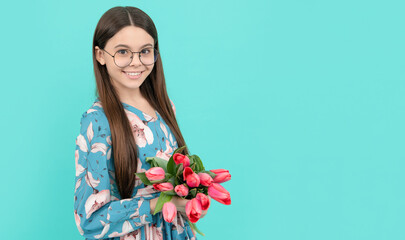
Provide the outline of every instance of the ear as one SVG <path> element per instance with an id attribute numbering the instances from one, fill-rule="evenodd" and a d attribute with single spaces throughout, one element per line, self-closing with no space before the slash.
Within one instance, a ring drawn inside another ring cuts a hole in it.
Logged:
<path id="1" fill-rule="evenodd" d="M 104 53 L 103 52 L 98 46 L 95 46 L 95 55 L 97 60 L 101 65 L 105 65 Z"/>

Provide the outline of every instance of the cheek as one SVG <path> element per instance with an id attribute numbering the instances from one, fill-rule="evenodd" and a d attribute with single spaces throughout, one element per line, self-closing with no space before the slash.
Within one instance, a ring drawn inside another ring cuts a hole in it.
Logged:
<path id="1" fill-rule="evenodd" d="M 122 73 L 120 72 L 122 72 L 120 68 L 119 68 L 112 62 L 113 63 L 109 62 L 107 64 L 106 62 L 106 67 L 109 75 L 111 76 L 112 75 L 116 76 L 120 74 Z"/>
<path id="2" fill-rule="evenodd" d="M 147 73 L 145 75 L 147 76 L 152 72 L 153 68 L 154 65 L 150 66 L 148 66 L 148 67 L 145 71 L 144 73 Z"/>

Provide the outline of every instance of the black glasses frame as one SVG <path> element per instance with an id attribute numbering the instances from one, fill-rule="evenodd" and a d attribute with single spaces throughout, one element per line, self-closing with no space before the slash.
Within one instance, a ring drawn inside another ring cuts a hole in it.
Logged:
<path id="1" fill-rule="evenodd" d="M 130 65 L 133 59 L 134 53 L 138 53 L 138 57 L 140 61 L 142 64 L 147 66 L 152 65 L 156 62 L 159 54 L 158 50 L 155 48 L 153 48 L 154 52 L 154 62 L 150 64 L 144 64 L 142 61 L 141 56 L 141 52 L 143 51 L 135 52 L 134 50 L 134 52 L 128 49 L 124 49 L 127 50 L 130 52 L 131 52 L 131 58 L 130 56 L 131 61 L 129 61 L 129 64 L 125 66 L 121 66 L 117 65 L 116 61 L 115 60 L 115 56 L 117 53 L 117 52 L 122 50 L 123 49 L 118 50 L 112 55 L 104 49 L 100 49 L 102 50 L 108 54 L 112 57 L 113 57 L 115 65 L 121 68 L 126 67 Z"/>

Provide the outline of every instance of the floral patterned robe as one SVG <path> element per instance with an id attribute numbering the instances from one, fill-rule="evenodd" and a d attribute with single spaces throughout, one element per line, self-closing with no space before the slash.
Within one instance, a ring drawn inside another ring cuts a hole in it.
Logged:
<path id="1" fill-rule="evenodd" d="M 105 239 L 146 240 L 196 239 L 188 223 L 179 212 L 173 223 L 168 223 L 164 220 L 161 212 L 155 215 L 150 214 L 150 200 L 159 196 L 160 193 L 151 186 L 144 185 L 138 177 L 136 177 L 134 190 L 131 198 L 121 199 L 115 180 L 115 172 L 111 134 L 108 121 L 98 98 L 97 97 L 92 106 L 82 114 L 80 132 L 76 139 L 75 161 L 76 171 L 74 197 L 74 216 L 77 227 L 81 235 L 88 239 Z M 150 164 L 145 161 L 146 157 L 156 156 L 168 160 L 178 145 L 170 129 L 156 110 L 157 119 L 126 103 L 122 103 L 132 127 L 139 154 L 137 172 L 144 172 L 150 168 Z M 174 112 L 176 108 L 170 99 Z"/>

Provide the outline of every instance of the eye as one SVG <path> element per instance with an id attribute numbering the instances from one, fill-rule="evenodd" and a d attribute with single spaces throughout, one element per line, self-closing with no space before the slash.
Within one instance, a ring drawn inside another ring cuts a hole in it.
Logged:
<path id="1" fill-rule="evenodd" d="M 145 55 L 150 53 L 151 52 L 151 48 L 146 48 L 142 50 L 141 49 L 141 54 L 144 54 Z"/>
<path id="2" fill-rule="evenodd" d="M 126 49 L 121 49 L 117 51 L 117 54 L 121 55 L 125 55 L 128 54 L 128 50 Z"/>

